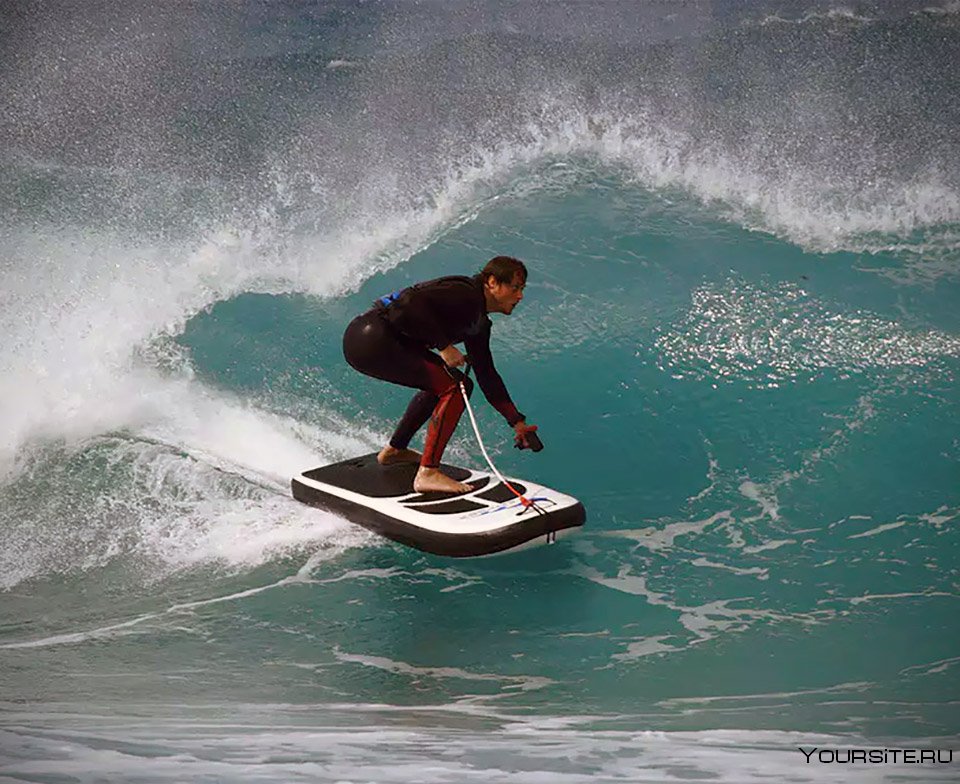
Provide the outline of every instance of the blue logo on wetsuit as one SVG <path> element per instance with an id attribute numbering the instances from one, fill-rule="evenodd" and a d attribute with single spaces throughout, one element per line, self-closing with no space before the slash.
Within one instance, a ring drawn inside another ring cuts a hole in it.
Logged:
<path id="1" fill-rule="evenodd" d="M 401 290 L 397 290 L 388 295 L 380 297 L 378 301 L 385 307 L 388 307 L 392 304 L 398 299 L 400 295 L 405 289 Z"/>

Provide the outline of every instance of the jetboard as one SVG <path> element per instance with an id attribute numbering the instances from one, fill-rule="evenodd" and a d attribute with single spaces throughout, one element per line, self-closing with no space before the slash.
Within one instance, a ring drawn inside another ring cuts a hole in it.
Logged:
<path id="1" fill-rule="evenodd" d="M 435 492 L 417 493 L 412 488 L 417 465 L 408 463 L 383 466 L 378 464 L 375 452 L 300 473 L 291 480 L 293 497 L 307 504 L 332 511 L 385 537 L 429 553 L 455 557 L 471 557 L 495 554 L 553 542 L 578 530 L 585 522 L 585 509 L 577 499 L 535 483 L 507 478 L 511 485 L 534 504 L 527 506 L 492 474 L 445 464 L 440 467 L 444 473 L 473 487 L 470 493 L 456 494 Z"/>

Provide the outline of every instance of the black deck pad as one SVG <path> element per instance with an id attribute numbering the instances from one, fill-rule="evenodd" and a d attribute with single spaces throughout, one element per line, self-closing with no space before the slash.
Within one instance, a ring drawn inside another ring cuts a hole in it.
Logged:
<path id="1" fill-rule="evenodd" d="M 373 498 L 388 498 L 408 495 L 413 492 L 413 481 L 418 468 L 418 464 L 404 463 L 382 466 L 377 462 L 377 452 L 304 472 L 305 477 Z M 463 481 L 471 475 L 470 471 L 455 466 L 440 464 L 441 471 L 457 481 Z M 456 497 L 457 493 L 429 492 L 423 493 L 410 500 L 418 503 Z"/>
<path id="2" fill-rule="evenodd" d="M 511 500 L 515 497 L 514 493 L 502 483 L 499 482 L 482 493 L 477 494 L 477 497 L 483 499 L 500 503 Z M 511 482 L 511 486 L 521 495 L 526 493 L 526 486 L 516 482 Z"/>
<path id="3" fill-rule="evenodd" d="M 426 514 L 442 515 L 443 514 L 458 515 L 467 512 L 485 508 L 485 505 L 461 498 L 456 498 L 452 500 L 439 503 L 415 505 L 410 507 Z"/>

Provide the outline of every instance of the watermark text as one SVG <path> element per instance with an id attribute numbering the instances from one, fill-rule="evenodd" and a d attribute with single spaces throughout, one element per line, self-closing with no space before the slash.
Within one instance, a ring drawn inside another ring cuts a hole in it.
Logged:
<path id="1" fill-rule="evenodd" d="M 948 764 L 953 763 L 954 755 L 953 749 L 858 748 L 838 749 L 840 748 L 798 747 L 805 758 L 805 763 L 842 764 Z"/>

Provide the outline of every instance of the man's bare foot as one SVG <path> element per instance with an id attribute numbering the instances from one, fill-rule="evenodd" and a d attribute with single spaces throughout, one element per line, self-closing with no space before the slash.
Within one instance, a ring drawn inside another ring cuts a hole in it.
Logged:
<path id="1" fill-rule="evenodd" d="M 470 492 L 473 488 L 467 484 L 459 482 L 444 474 L 438 468 L 429 468 L 421 466 L 414 479 L 413 488 L 416 492 L 439 492 L 462 493 Z"/>
<path id="2" fill-rule="evenodd" d="M 387 444 L 378 454 L 377 460 L 380 465 L 389 465 L 399 463 L 419 463 L 421 458 L 420 453 L 410 449 L 397 449 Z"/>

